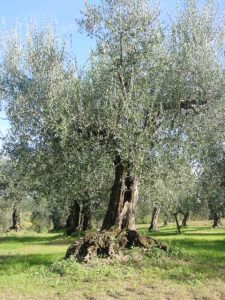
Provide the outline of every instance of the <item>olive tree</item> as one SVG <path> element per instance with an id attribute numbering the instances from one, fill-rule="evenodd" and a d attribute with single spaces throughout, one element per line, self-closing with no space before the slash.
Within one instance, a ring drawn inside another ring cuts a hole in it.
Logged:
<path id="1" fill-rule="evenodd" d="M 85 129 L 94 135 L 102 136 L 103 141 L 109 145 L 115 169 L 115 179 L 113 184 L 108 208 L 103 224 L 102 229 L 108 229 L 113 226 L 134 228 L 134 214 L 143 167 L 146 163 L 146 155 L 154 142 L 156 132 L 165 120 L 169 120 L 166 126 L 173 126 L 173 122 L 180 111 L 191 109 L 194 114 L 200 105 L 209 105 L 219 94 L 222 82 L 222 63 L 220 59 L 220 52 L 225 31 L 216 24 L 215 7 L 210 1 L 202 10 L 198 5 L 197 1 L 187 1 L 185 7 L 171 27 L 171 31 L 166 33 L 158 20 L 159 11 L 152 9 L 148 2 L 139 0 L 128 1 L 104 0 L 99 7 L 88 4 L 83 18 L 80 22 L 81 27 L 91 36 L 95 37 L 97 45 L 96 49 L 93 53 L 88 74 L 86 78 L 86 88 L 88 92 L 80 115 L 80 122 L 86 125 Z"/>
<path id="2" fill-rule="evenodd" d="M 41 179 L 41 186 L 45 187 L 45 179 L 52 191 L 59 192 L 71 201 L 75 197 L 80 186 L 82 191 L 82 199 L 86 192 L 95 194 L 99 189 L 98 180 L 104 188 L 109 184 L 114 173 L 108 208 L 103 222 L 102 229 L 114 227 L 135 229 L 135 210 L 139 192 L 145 173 L 149 166 L 149 154 L 158 142 L 159 130 L 163 133 L 183 124 L 188 110 L 189 119 L 196 114 L 201 106 L 210 106 L 215 99 L 221 98 L 223 75 L 223 65 L 221 58 L 224 36 L 224 28 L 217 23 L 215 6 L 210 2 L 202 8 L 198 5 L 198 1 L 186 1 L 185 7 L 167 30 L 160 24 L 158 8 L 153 9 L 148 1 L 140 0 L 102 0 L 99 6 L 87 3 L 83 18 L 80 22 L 81 29 L 96 39 L 96 47 L 93 51 L 86 70 L 81 74 L 77 69 L 74 60 L 67 50 L 66 43 L 60 42 L 52 30 L 37 32 L 33 30 L 28 30 L 26 43 L 22 42 L 17 32 L 7 38 L 3 51 L 3 61 L 0 75 L 1 97 L 7 101 L 6 112 L 12 125 L 13 145 L 18 145 L 23 151 L 19 158 L 31 168 L 32 174 Z M 85 176 L 81 176 L 83 168 Z"/>
<path id="3" fill-rule="evenodd" d="M 17 164 L 17 162 L 7 158 L 2 158 L 0 166 L 0 173 L 1 191 L 0 202 L 2 207 L 4 207 L 3 211 L 5 211 L 5 218 L 11 211 L 11 216 L 10 220 L 11 226 L 8 228 L 3 227 L 6 229 L 10 229 L 12 230 L 19 231 L 21 228 L 20 210 L 23 203 L 26 199 L 28 195 L 26 191 L 27 181 L 26 175 L 23 175 L 24 169 L 22 169 L 20 165 Z M 6 219 L 6 224 L 9 223 Z"/>
<path id="4" fill-rule="evenodd" d="M 16 161 L 24 171 L 21 175 L 29 178 L 28 190 L 31 194 L 35 193 L 40 196 L 48 199 L 48 210 L 52 212 L 52 219 L 57 222 L 57 215 L 68 215 L 75 204 L 83 206 L 83 218 L 84 228 L 89 226 L 90 213 L 85 213 L 101 201 L 105 190 L 105 184 L 109 179 L 111 170 L 106 158 L 103 162 L 102 156 L 103 152 L 95 151 L 96 148 L 91 138 L 85 139 L 77 133 L 75 121 L 77 109 L 80 104 L 80 81 L 75 60 L 69 52 L 65 41 L 60 40 L 52 28 L 43 29 L 40 33 L 36 31 L 35 27 L 29 26 L 25 40 L 21 38 L 19 31 L 15 28 L 13 32 L 5 33 L 4 39 L 3 58 L 1 73 L 1 96 L 5 104 L 6 111 L 11 127 L 8 137 L 5 142 L 4 149 L 5 155 Z M 67 105 L 71 106 L 74 111 L 71 115 Z M 61 210 L 56 212 L 56 207 Z M 74 224 L 78 221 L 73 219 Z"/>
<path id="5" fill-rule="evenodd" d="M 213 221 L 213 227 L 216 228 L 221 225 L 221 218 L 223 217 L 225 209 L 225 182 L 224 180 L 225 162 L 223 142 L 224 138 L 224 128 L 223 131 L 220 131 L 218 119 L 216 123 L 218 131 L 215 134 L 215 130 L 211 131 L 214 126 L 207 132 L 212 134 L 208 134 L 207 139 L 207 143 L 203 144 L 204 146 L 200 154 L 201 161 L 201 172 L 199 178 L 199 196 L 202 206 L 207 206 L 209 211 L 209 216 Z M 219 121 L 223 122 L 224 118 Z M 221 124 L 222 128 L 225 126 Z"/>

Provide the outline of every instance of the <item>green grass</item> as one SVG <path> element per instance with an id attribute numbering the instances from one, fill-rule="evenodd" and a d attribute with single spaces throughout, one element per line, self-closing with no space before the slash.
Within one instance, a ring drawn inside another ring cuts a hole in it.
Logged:
<path id="1" fill-rule="evenodd" d="M 113 261 L 97 260 L 90 264 L 80 264 L 74 261 L 69 263 L 62 260 L 68 247 L 75 238 L 69 238 L 61 234 L 50 233 L 40 234 L 26 232 L 14 234 L 10 233 L 0 236 L 0 299 L 6 300 L 43 299 L 156 299 L 216 299 L 225 299 L 225 229 L 211 229 L 208 223 L 194 222 L 180 235 L 175 234 L 175 226 L 168 226 L 155 233 L 149 233 L 146 226 L 139 225 L 137 229 L 144 234 L 156 237 L 168 243 L 173 251 L 171 256 L 155 250 L 144 255 L 137 249 L 130 250 L 127 260 L 119 262 Z"/>

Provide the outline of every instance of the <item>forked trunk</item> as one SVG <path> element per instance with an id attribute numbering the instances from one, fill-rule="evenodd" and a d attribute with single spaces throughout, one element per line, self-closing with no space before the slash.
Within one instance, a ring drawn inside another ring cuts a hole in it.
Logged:
<path id="1" fill-rule="evenodd" d="M 174 213 L 175 221 L 176 221 L 177 231 L 180 235 L 181 233 L 181 225 L 179 224 L 178 213 Z"/>
<path id="2" fill-rule="evenodd" d="M 70 235 L 75 232 L 76 232 L 79 226 L 80 212 L 80 208 L 79 204 L 75 201 L 72 207 L 71 207 L 69 215 L 66 222 L 66 232 L 69 236 Z"/>
<path id="3" fill-rule="evenodd" d="M 149 229 L 147 230 L 152 231 L 156 231 L 160 230 L 158 228 L 158 219 L 160 211 L 160 207 L 154 207 L 152 215 L 152 217 Z"/>
<path id="4" fill-rule="evenodd" d="M 135 229 L 135 210 L 138 197 L 138 182 L 137 178 L 132 177 L 129 173 L 119 156 L 117 156 L 114 162 L 115 170 L 115 177 L 111 192 L 110 199 L 108 207 L 102 226 L 101 230 L 108 230 L 112 228 L 112 227 L 116 227 L 121 229 L 126 228 L 131 229 Z"/>
<path id="5" fill-rule="evenodd" d="M 185 213 L 184 212 L 184 216 L 182 222 L 182 227 L 187 227 L 187 221 L 189 217 L 189 211 Z"/>
<path id="6" fill-rule="evenodd" d="M 20 219 L 20 212 L 18 208 L 17 209 L 16 205 L 14 205 L 12 217 L 12 222 L 13 224 L 11 228 L 10 229 L 12 230 L 19 231 L 21 230 Z"/>

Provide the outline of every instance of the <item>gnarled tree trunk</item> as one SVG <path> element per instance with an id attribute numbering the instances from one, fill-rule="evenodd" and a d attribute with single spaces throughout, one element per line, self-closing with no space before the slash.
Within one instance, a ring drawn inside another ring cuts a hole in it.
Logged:
<path id="1" fill-rule="evenodd" d="M 122 230 L 118 229 L 116 230 L 102 231 L 95 233 L 90 233 L 80 240 L 71 245 L 67 250 L 65 258 L 69 258 L 73 256 L 79 261 L 83 261 L 87 262 L 93 258 L 98 256 L 108 258 L 123 258 L 123 249 L 129 249 L 132 247 L 140 247 L 145 249 L 149 249 L 152 247 L 156 247 L 165 251 L 168 251 L 168 246 L 165 244 L 157 240 L 150 237 L 144 237 L 140 235 L 137 231 L 133 230 L 126 229 Z"/>
<path id="2" fill-rule="evenodd" d="M 142 247 L 148 249 L 153 246 L 168 251 L 168 246 L 156 240 L 149 237 L 142 237 L 135 229 L 135 210 L 138 197 L 139 184 L 137 178 L 130 175 L 129 168 L 124 164 L 119 156 L 114 160 L 115 170 L 115 177 L 113 186 L 111 192 L 108 208 L 102 226 L 101 231 L 96 233 L 89 233 L 83 238 L 76 242 L 68 248 L 66 257 L 75 256 L 80 261 L 88 261 L 96 256 L 105 257 L 113 257 L 120 258 L 124 249 L 134 247 Z"/>
<path id="3" fill-rule="evenodd" d="M 101 230 L 108 230 L 112 228 L 112 227 L 116 227 L 120 229 L 128 228 L 134 230 L 135 228 L 135 210 L 138 197 L 138 182 L 137 178 L 130 176 L 128 169 L 122 161 L 120 156 L 117 156 L 114 161 L 115 171 L 115 177 L 111 192 L 110 199 L 108 207 L 102 226 Z"/>
<path id="4" fill-rule="evenodd" d="M 138 192 L 139 188 L 138 184 L 138 180 L 129 176 L 127 176 L 125 182 L 126 183 L 124 197 L 122 204 L 122 210 L 120 211 L 119 218 L 119 223 L 118 225 L 119 229 L 128 229 L 133 230 L 136 228 L 135 223 L 135 212 L 138 196 Z"/>
<path id="5" fill-rule="evenodd" d="M 20 217 L 20 212 L 17 206 L 15 204 L 13 208 L 12 221 L 13 224 L 10 229 L 12 230 L 19 231 L 21 230 Z"/>
<path id="6" fill-rule="evenodd" d="M 67 219 L 65 228 L 68 235 L 70 235 L 75 232 L 76 232 L 79 226 L 80 214 L 80 207 L 79 205 L 75 200 L 73 206 L 71 206 L 69 215 Z"/>
<path id="7" fill-rule="evenodd" d="M 152 216 L 151 222 L 148 230 L 151 231 L 156 231 L 160 230 L 158 228 L 158 219 L 160 211 L 160 207 L 154 207 L 153 211 Z"/>

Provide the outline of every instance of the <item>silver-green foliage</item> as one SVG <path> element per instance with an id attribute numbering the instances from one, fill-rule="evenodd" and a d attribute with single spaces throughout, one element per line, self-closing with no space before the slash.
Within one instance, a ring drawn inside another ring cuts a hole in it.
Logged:
<path id="1" fill-rule="evenodd" d="M 223 84 L 223 68 L 222 53 L 224 45 L 224 24 L 218 23 L 215 6 L 211 0 L 202 9 L 195 0 L 187 1 L 177 17 L 166 30 L 160 22 L 158 8 L 153 9 L 149 2 L 144 0 L 102 0 L 100 7 L 87 3 L 83 18 L 79 23 L 82 29 L 96 40 L 96 47 L 93 51 L 85 71 L 80 73 L 66 42 L 60 40 L 52 28 L 38 32 L 31 26 L 28 30 L 24 41 L 16 29 L 11 33 L 5 35 L 2 50 L 3 61 L 0 72 L 1 100 L 6 101 L 6 112 L 11 125 L 10 140 L 7 150 L 9 156 L 24 165 L 31 179 L 30 185 L 35 189 L 41 189 L 68 203 L 75 198 L 83 199 L 87 191 L 94 204 L 107 197 L 112 179 L 112 160 L 118 155 L 132 167 L 132 172 L 151 172 L 154 168 L 158 173 L 153 182 L 154 189 L 158 192 L 162 183 L 160 155 L 156 156 L 156 164 L 149 169 L 149 156 L 156 147 L 155 153 L 164 149 L 166 133 L 182 128 L 184 135 L 188 135 L 189 126 L 201 123 L 195 115 L 202 105 L 209 109 L 222 96 Z M 186 176 L 181 168 L 175 172 L 168 172 L 170 166 L 166 164 L 168 190 L 175 189 L 180 192 L 191 174 L 191 165 L 186 167 Z M 165 193 L 164 201 L 171 202 L 173 197 Z M 180 201 L 180 195 L 176 193 L 176 201 Z M 178 143 L 174 137 L 170 143 Z M 201 114 L 200 121 L 205 116 Z"/>

